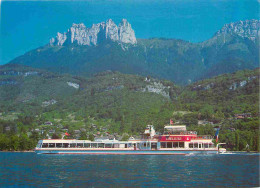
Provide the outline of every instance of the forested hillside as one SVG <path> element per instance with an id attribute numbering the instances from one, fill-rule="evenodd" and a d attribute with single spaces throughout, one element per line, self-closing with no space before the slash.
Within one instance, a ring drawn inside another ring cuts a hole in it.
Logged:
<path id="1" fill-rule="evenodd" d="M 220 142 L 227 143 L 228 148 L 232 150 L 244 150 L 247 144 L 249 144 L 251 150 L 259 150 L 259 69 L 256 69 L 252 71 L 248 70 L 240 71 L 230 74 L 225 74 L 214 78 L 201 81 L 187 86 L 181 94 L 178 101 L 180 105 L 179 109 L 191 111 L 193 112 L 191 114 L 184 116 L 176 116 L 176 119 L 186 119 L 186 124 L 190 124 L 194 129 L 197 119 L 209 121 L 214 127 L 220 127 Z M 200 133 L 205 133 L 205 129 L 201 126 L 197 126 Z M 248 116 L 250 117 L 243 117 Z"/>
<path id="2" fill-rule="evenodd" d="M 124 140 L 131 136 L 138 137 L 144 130 L 147 124 L 153 124 L 158 132 L 162 132 L 163 126 L 169 123 L 170 117 L 176 123 L 185 123 L 190 130 L 197 130 L 199 134 L 207 134 L 214 135 L 214 128 L 220 127 L 220 141 L 228 143 L 228 148 L 232 150 L 244 150 L 247 143 L 251 150 L 259 150 L 259 98 L 259 69 L 251 71 L 247 70 L 224 75 L 194 83 L 185 87 L 176 85 L 170 81 L 119 73 L 119 72 L 108 71 L 97 74 L 88 79 L 69 75 L 56 74 L 33 68 L 17 65 L 5 65 L 0 68 L 0 150 L 21 150 L 30 149 L 35 146 L 35 142 L 41 138 L 62 138 L 66 131 L 70 134 L 69 138 L 90 139 L 101 137 L 114 138 Z M 234 115 L 244 113 L 251 114 L 246 118 L 238 118 Z"/>

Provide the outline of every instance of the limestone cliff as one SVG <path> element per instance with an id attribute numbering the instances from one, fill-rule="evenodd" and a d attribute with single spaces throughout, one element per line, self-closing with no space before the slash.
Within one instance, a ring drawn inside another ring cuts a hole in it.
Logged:
<path id="1" fill-rule="evenodd" d="M 109 40 L 120 43 L 125 44 L 136 44 L 137 42 L 135 35 L 135 33 L 131 26 L 131 24 L 125 19 L 124 18 L 118 26 L 114 23 L 112 19 L 110 19 L 105 22 L 102 22 L 97 24 L 93 24 L 91 28 L 87 28 L 83 23 L 77 24 L 73 23 L 71 28 L 69 28 L 67 32 L 63 34 L 58 32 L 56 38 L 52 38 L 50 41 L 51 46 L 55 45 L 62 46 L 69 44 L 87 45 L 90 46 L 95 45 L 93 46 L 98 45 L 98 43 L 103 41 L 105 40 Z"/>
<path id="2" fill-rule="evenodd" d="M 226 24 L 216 33 L 216 36 L 223 35 L 221 34 L 226 34 L 237 35 L 243 38 L 247 38 L 253 41 L 254 42 L 256 42 L 256 40 L 259 36 L 260 32 L 259 33 L 260 27 L 260 20 L 257 20 L 253 19 L 251 20 L 239 21 L 237 22 Z"/>

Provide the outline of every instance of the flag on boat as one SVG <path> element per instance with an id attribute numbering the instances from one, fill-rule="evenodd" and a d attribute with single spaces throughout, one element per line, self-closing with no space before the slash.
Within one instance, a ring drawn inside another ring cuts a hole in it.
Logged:
<path id="1" fill-rule="evenodd" d="M 217 143 L 218 141 L 219 131 L 219 127 L 216 131 L 215 135 L 216 141 Z"/>
<path id="2" fill-rule="evenodd" d="M 170 119 L 170 125 L 173 125 L 174 124 L 172 119 Z"/>
<path id="3" fill-rule="evenodd" d="M 66 132 L 65 134 L 66 136 L 70 136 L 70 134 Z"/>

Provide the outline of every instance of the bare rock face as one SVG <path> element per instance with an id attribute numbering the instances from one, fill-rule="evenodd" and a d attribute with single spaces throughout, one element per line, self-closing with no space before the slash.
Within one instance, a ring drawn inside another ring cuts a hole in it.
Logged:
<path id="1" fill-rule="evenodd" d="M 125 19 L 123 19 L 119 25 L 119 38 L 122 43 L 126 43 L 135 44 L 137 42 L 135 37 L 135 33 L 131 26 L 131 24 Z"/>
<path id="2" fill-rule="evenodd" d="M 88 45 L 90 44 L 89 37 L 88 39 L 86 31 L 86 27 L 82 22 L 81 24 L 77 24 L 73 23 L 72 27 L 69 29 L 67 35 L 68 35 L 70 39 L 70 43 L 74 43 L 75 42 L 79 45 Z"/>
<path id="3" fill-rule="evenodd" d="M 244 38 L 247 38 L 253 41 L 254 42 L 256 42 L 256 40 L 259 36 L 260 32 L 259 33 L 260 27 L 260 20 L 257 20 L 253 19 L 251 20 L 239 21 L 234 23 L 226 24 L 222 27 L 222 29 L 217 32 L 216 35 L 218 36 L 222 34 L 226 34 L 237 35 Z"/>
<path id="4" fill-rule="evenodd" d="M 123 19 L 119 25 L 118 27 L 111 18 L 105 22 L 102 22 L 97 24 L 93 24 L 91 28 L 86 28 L 86 27 L 83 23 L 79 24 L 77 24 L 73 23 L 72 27 L 68 30 L 68 32 L 63 34 L 59 33 L 58 32 L 56 38 L 52 38 L 50 41 L 50 45 L 52 46 L 56 45 L 59 46 L 63 46 L 67 44 L 88 45 L 88 46 L 97 45 L 104 40 L 109 40 L 123 44 L 136 44 L 137 42 L 135 35 L 135 33 L 131 26 L 132 25 L 128 23 L 126 19 Z"/>
<path id="5" fill-rule="evenodd" d="M 63 34 L 58 32 L 56 38 L 56 40 L 53 38 L 50 40 L 50 44 L 53 45 L 54 45 L 56 41 L 57 44 L 57 45 L 62 46 L 67 39 L 67 37 L 66 33 Z"/>
<path id="6" fill-rule="evenodd" d="M 107 39 L 111 39 L 113 41 L 117 41 L 119 40 L 118 29 L 117 25 L 111 20 L 113 19 L 109 19 L 106 23 L 106 37 Z"/>

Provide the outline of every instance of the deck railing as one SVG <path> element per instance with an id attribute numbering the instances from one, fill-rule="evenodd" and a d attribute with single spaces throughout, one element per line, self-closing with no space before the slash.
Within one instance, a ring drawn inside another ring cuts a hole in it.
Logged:
<path id="1" fill-rule="evenodd" d="M 165 135 L 197 135 L 197 132 L 195 131 L 185 131 L 173 132 L 167 131 L 169 132 L 166 131 L 162 134 Z"/>
<path id="2" fill-rule="evenodd" d="M 199 135 L 195 138 L 192 139 L 212 139 L 212 136 L 208 135 Z"/>

